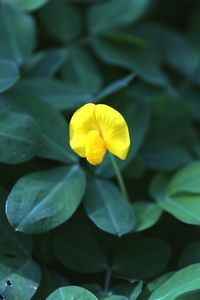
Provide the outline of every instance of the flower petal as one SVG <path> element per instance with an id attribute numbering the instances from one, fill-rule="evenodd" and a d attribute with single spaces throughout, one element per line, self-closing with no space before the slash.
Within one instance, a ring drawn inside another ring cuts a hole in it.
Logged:
<path id="1" fill-rule="evenodd" d="M 95 165 L 97 165 L 101 163 L 102 162 L 106 152 L 106 147 L 100 135 L 99 131 L 93 130 L 88 133 L 86 147 L 86 157 L 89 163 Z"/>
<path id="2" fill-rule="evenodd" d="M 107 149 L 113 154 L 123 160 L 125 159 L 128 153 L 130 145 L 130 139 L 128 127 L 124 119 L 120 113 L 111 107 L 103 104 L 99 104 L 95 106 L 95 115 L 97 123 L 99 127 L 100 132 L 105 144 Z"/>
<path id="3" fill-rule="evenodd" d="M 77 110 L 73 115 L 70 122 L 70 145 L 73 150 L 79 155 L 82 157 L 85 157 L 85 149 L 87 137 L 88 133 L 92 130 L 94 130 L 98 128 L 96 122 L 94 114 L 95 106 L 96 105 L 92 103 L 88 103 Z"/>

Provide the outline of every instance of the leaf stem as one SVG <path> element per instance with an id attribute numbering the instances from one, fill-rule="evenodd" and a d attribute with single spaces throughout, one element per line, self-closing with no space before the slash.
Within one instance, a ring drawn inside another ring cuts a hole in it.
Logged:
<path id="1" fill-rule="evenodd" d="M 124 181 L 119 168 L 113 155 L 109 153 L 110 157 L 113 167 L 114 170 L 118 181 L 119 186 L 123 195 L 125 196 L 126 200 L 128 200 L 128 195 Z"/>
<path id="2" fill-rule="evenodd" d="M 112 273 L 112 269 L 107 269 L 105 277 L 104 288 L 104 292 L 106 296 L 109 290 L 110 284 Z"/>

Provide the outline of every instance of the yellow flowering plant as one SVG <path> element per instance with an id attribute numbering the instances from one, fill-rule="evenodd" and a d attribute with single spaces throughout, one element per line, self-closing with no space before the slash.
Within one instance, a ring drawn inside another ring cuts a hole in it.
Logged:
<path id="1" fill-rule="evenodd" d="M 86 158 L 89 163 L 93 165 L 98 165 L 102 163 L 107 151 L 119 158 L 125 161 L 130 147 L 130 137 L 128 127 L 126 122 L 122 115 L 116 110 L 108 105 L 88 103 L 77 110 L 73 115 L 70 122 L 70 147 L 81 157 Z M 111 159 L 120 185 L 123 192 L 127 197 L 124 184 L 118 167 L 111 154 Z"/>

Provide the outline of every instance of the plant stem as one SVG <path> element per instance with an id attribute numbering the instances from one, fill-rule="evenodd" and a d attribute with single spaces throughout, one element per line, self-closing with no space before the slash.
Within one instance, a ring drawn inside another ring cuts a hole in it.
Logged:
<path id="1" fill-rule="evenodd" d="M 128 200 L 128 196 L 125 184 L 124 185 L 124 181 L 119 168 L 113 155 L 109 153 L 110 157 L 113 167 L 114 170 L 118 181 L 119 186 L 123 195 L 125 196 L 126 200 Z"/>
<path id="2" fill-rule="evenodd" d="M 104 285 L 104 292 L 106 296 L 109 290 L 110 284 L 112 273 L 112 269 L 108 269 L 106 272 L 105 280 Z"/>

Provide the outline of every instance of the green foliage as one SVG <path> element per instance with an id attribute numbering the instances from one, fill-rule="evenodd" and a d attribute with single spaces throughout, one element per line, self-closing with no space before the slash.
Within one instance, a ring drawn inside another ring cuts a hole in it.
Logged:
<path id="1" fill-rule="evenodd" d="M 160 0 L 0 0 L 0 226 L 0 299 L 12 300 L 200 300 L 200 243 L 199 236 L 200 214 L 200 61 L 200 4 L 195 0 L 186 1 Z M 131 146 L 126 160 L 115 159 L 124 179 L 128 194 L 128 201 L 119 188 L 109 155 L 105 156 L 104 162 L 99 166 L 90 166 L 86 160 L 79 157 L 71 149 L 69 143 L 69 124 L 72 114 L 81 106 L 89 102 L 106 104 L 116 109 L 123 115 L 129 127 Z"/>

